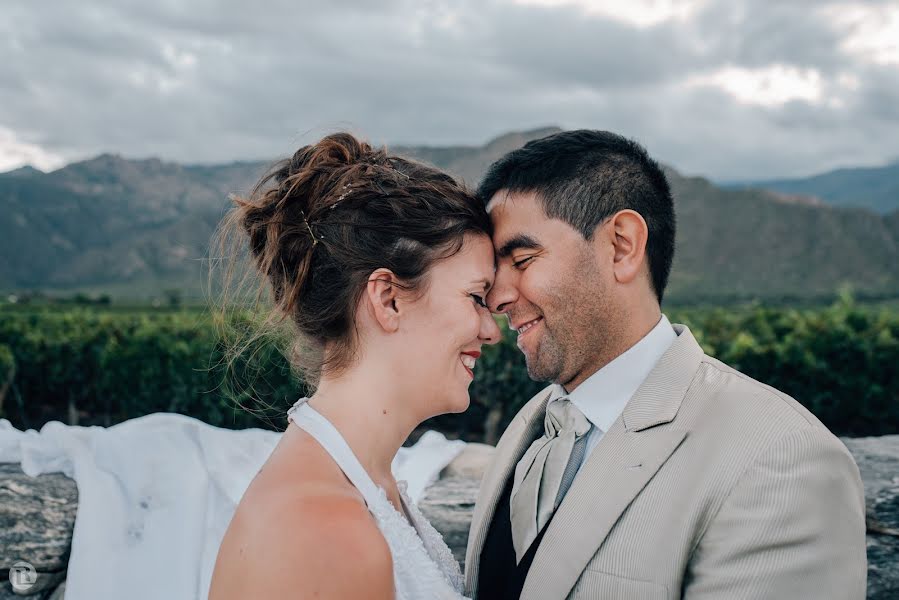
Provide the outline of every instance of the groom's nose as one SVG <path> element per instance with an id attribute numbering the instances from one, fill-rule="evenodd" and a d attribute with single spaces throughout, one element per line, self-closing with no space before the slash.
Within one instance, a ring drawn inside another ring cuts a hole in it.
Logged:
<path id="1" fill-rule="evenodd" d="M 518 299 L 518 291 L 512 277 L 507 268 L 499 267 L 496 272 L 494 284 L 487 295 L 486 302 L 492 313 L 499 314 L 504 313 Z"/>

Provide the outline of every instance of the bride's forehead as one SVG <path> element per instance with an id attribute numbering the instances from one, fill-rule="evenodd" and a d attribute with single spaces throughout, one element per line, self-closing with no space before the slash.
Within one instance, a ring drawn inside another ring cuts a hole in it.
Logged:
<path id="1" fill-rule="evenodd" d="M 458 252 L 448 258 L 438 261 L 431 266 L 431 273 L 437 279 L 445 282 L 452 286 L 483 287 L 481 284 L 485 282 L 492 286 L 495 265 L 493 248 L 489 239 L 484 235 L 476 247 L 463 248 Z"/>

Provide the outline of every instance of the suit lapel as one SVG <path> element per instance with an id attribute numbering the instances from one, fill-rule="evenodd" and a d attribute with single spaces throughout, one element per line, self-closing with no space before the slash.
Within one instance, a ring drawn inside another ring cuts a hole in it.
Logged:
<path id="1" fill-rule="evenodd" d="M 702 359 L 703 352 L 687 328 L 681 325 L 674 325 L 678 337 L 628 403 L 620 417 L 604 435 L 579 472 L 565 498 L 553 517 L 537 550 L 521 595 L 522 600 L 566 597 L 621 515 L 681 443 L 688 432 L 671 425 Z"/>
<path id="2" fill-rule="evenodd" d="M 566 597 L 595 553 L 623 512 L 683 440 L 687 432 L 682 430 L 659 428 L 651 431 L 636 433 L 626 431 L 619 420 L 606 434 L 582 468 L 552 520 L 536 553 L 521 595 L 522 600 Z"/>
<path id="3" fill-rule="evenodd" d="M 472 518 L 465 565 L 467 594 L 472 597 L 476 597 L 481 552 L 500 497 L 507 481 L 514 471 L 516 465 L 533 440 L 543 429 L 545 407 L 551 394 L 551 389 L 545 389 L 532 398 L 506 430 L 497 445 L 494 458 L 485 472 L 479 490 Z"/>

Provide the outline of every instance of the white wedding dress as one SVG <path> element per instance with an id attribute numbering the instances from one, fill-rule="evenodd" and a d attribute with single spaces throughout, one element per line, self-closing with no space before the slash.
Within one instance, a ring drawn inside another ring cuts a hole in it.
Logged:
<path id="1" fill-rule="evenodd" d="M 309 398 L 300 398 L 287 413 L 288 419 L 314 437 L 340 467 L 350 481 L 362 495 L 390 549 L 393 561 L 396 600 L 439 599 L 462 600 L 463 578 L 458 564 L 441 536 L 421 513 L 408 496 L 405 481 L 397 481 L 406 517 L 398 511 L 388 499 L 384 490 L 373 482 L 338 430 L 322 415 L 306 403 Z"/>

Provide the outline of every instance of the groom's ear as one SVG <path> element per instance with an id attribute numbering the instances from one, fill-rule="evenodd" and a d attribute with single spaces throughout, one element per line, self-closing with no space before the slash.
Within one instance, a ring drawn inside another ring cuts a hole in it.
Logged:
<path id="1" fill-rule="evenodd" d="M 400 313 L 397 305 L 398 293 L 401 289 L 399 280 L 395 274 L 388 269 L 382 268 L 374 271 L 369 277 L 365 293 L 366 300 L 375 319 L 386 332 L 394 332 L 398 330 Z"/>
<path id="2" fill-rule="evenodd" d="M 648 238 L 648 227 L 642 216 L 634 210 L 626 209 L 617 213 L 611 217 L 609 224 L 613 247 L 613 272 L 616 280 L 620 283 L 630 283 L 640 275 L 644 270 L 646 246 Z"/>

